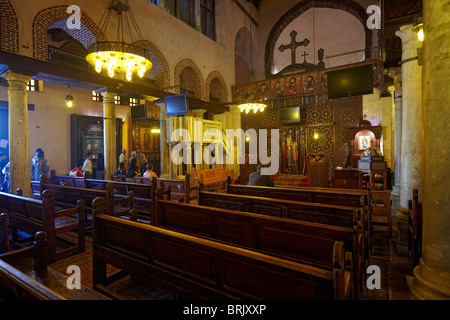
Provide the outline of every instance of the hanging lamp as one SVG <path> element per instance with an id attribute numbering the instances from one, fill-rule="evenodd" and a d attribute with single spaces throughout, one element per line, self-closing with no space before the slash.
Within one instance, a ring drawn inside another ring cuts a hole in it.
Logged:
<path id="1" fill-rule="evenodd" d="M 67 107 L 70 108 L 73 106 L 73 102 L 74 100 L 72 94 L 70 85 L 69 85 L 66 91 L 65 98 L 65 102 Z"/>
<path id="2" fill-rule="evenodd" d="M 102 17 L 99 24 L 102 32 L 106 35 L 108 30 L 108 26 L 113 12 L 117 14 L 117 41 L 102 41 L 96 42 L 88 47 L 86 59 L 95 69 L 98 74 L 105 70 L 108 74 L 112 79 L 117 75 L 123 75 L 128 81 L 132 80 L 134 75 L 137 74 L 139 78 L 143 78 L 145 74 L 152 66 L 150 59 L 150 53 L 145 48 L 135 44 L 138 41 L 142 41 L 143 39 L 135 18 L 127 0 L 111 0 Z M 127 34 L 131 42 L 126 42 L 125 37 Z"/>

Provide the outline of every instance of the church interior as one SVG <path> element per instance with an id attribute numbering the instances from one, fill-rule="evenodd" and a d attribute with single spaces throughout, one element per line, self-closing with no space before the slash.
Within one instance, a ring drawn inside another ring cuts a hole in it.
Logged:
<path id="1" fill-rule="evenodd" d="M 0 300 L 409 300 L 450 300 L 450 274 L 449 147 L 444 147 L 448 132 L 450 69 L 449 2 L 426 0 L 158 0 L 38 1 L 0 0 Z"/>

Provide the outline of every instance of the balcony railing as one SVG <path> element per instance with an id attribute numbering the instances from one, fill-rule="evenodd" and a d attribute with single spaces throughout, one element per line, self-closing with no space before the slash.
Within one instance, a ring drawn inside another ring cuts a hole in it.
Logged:
<path id="1" fill-rule="evenodd" d="M 73 66 L 86 70 L 88 70 L 91 68 L 89 64 L 86 60 L 85 56 L 75 53 L 62 50 L 58 48 L 52 46 L 48 46 L 48 60 L 52 62 Z"/>

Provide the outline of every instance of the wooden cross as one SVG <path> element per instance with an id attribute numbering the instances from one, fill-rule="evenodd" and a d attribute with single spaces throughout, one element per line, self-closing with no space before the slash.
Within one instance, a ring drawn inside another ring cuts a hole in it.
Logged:
<path id="1" fill-rule="evenodd" d="M 308 46 L 310 42 L 308 39 L 304 39 L 304 40 L 300 42 L 296 42 L 296 39 L 297 33 L 294 29 L 290 34 L 292 40 L 290 44 L 286 45 L 282 45 L 279 47 L 279 51 L 283 52 L 284 50 L 289 49 L 291 50 L 291 59 L 292 65 L 296 64 L 296 48 L 300 46 Z"/>

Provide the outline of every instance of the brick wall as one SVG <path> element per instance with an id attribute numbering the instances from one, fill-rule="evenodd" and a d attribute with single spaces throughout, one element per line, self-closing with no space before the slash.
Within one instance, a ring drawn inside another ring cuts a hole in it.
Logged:
<path id="1" fill-rule="evenodd" d="M 18 23 L 15 12 L 8 0 L 0 0 L 0 50 L 8 52 L 14 53 L 18 52 L 19 40 L 18 42 L 19 37 L 18 28 Z"/>
<path id="2" fill-rule="evenodd" d="M 99 28 L 88 15 L 83 12 L 81 14 L 81 30 L 69 30 L 67 27 L 66 22 L 70 15 L 66 11 L 68 6 L 54 6 L 40 11 L 35 17 L 32 25 L 33 39 L 33 53 L 35 58 L 42 60 L 47 60 L 48 56 L 47 37 L 48 29 L 55 28 L 60 28 L 64 30 L 86 47 L 97 40 L 99 41 L 106 40 L 104 35 Z"/>

